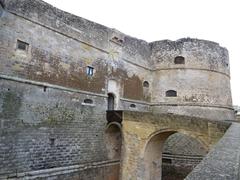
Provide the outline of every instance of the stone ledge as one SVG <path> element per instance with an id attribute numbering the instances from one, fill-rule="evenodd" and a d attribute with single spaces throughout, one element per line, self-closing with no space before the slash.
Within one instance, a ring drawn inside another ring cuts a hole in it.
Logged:
<path id="1" fill-rule="evenodd" d="M 215 146 L 208 154 L 203 160 L 185 179 L 188 180 L 200 180 L 204 179 L 219 180 L 239 180 L 240 178 L 240 124 L 238 123 L 232 123 L 232 124 L 229 128 L 225 134 Z"/>
<path id="2" fill-rule="evenodd" d="M 86 164 L 76 165 L 64 167 L 60 167 L 48 169 L 33 171 L 27 172 L 13 173 L 15 174 L 0 175 L 0 179 L 30 179 L 43 178 L 65 174 L 81 171 L 88 169 L 98 168 L 101 167 L 115 165 L 120 163 L 120 161 L 118 160 L 113 160 L 111 161 L 107 161 L 95 162 Z"/>

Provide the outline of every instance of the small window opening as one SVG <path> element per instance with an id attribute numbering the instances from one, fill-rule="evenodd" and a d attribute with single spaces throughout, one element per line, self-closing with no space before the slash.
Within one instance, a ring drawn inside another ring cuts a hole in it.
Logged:
<path id="1" fill-rule="evenodd" d="M 143 83 L 143 87 L 144 87 L 148 88 L 149 86 L 149 85 L 148 81 L 144 81 Z"/>
<path id="2" fill-rule="evenodd" d="M 84 103 L 89 104 L 93 104 L 93 100 L 91 99 L 84 99 Z"/>
<path id="3" fill-rule="evenodd" d="M 166 97 L 176 97 L 177 95 L 177 91 L 173 90 L 169 90 L 167 91 L 166 92 Z"/>
<path id="4" fill-rule="evenodd" d="M 49 138 L 50 142 L 50 145 L 53 146 L 54 146 L 55 142 L 55 138 Z"/>
<path id="5" fill-rule="evenodd" d="M 47 88 L 45 85 L 43 88 L 44 93 L 45 91 L 46 93 Z"/>
<path id="6" fill-rule="evenodd" d="M 90 66 L 87 66 L 86 72 L 88 76 L 93 76 L 94 72 L 94 68 Z"/>
<path id="7" fill-rule="evenodd" d="M 121 39 L 118 40 L 119 43 L 123 43 L 123 40 Z"/>
<path id="8" fill-rule="evenodd" d="M 136 108 L 136 105 L 134 104 L 130 104 L 130 108 Z"/>
<path id="9" fill-rule="evenodd" d="M 124 41 L 121 39 L 115 36 L 112 38 L 112 42 L 113 41 L 117 43 L 122 44 Z"/>
<path id="10" fill-rule="evenodd" d="M 177 64 L 185 64 L 185 58 L 182 56 L 177 56 L 176 58 L 175 56 L 174 63 Z"/>
<path id="11" fill-rule="evenodd" d="M 171 159 L 163 158 L 162 159 L 162 163 L 171 164 L 172 164 L 172 160 Z"/>
<path id="12" fill-rule="evenodd" d="M 17 49 L 21 50 L 26 51 L 28 50 L 29 44 L 25 42 L 18 40 L 17 41 Z"/>
<path id="13" fill-rule="evenodd" d="M 118 37 L 114 36 L 112 39 L 112 40 L 117 41 L 118 41 Z"/>

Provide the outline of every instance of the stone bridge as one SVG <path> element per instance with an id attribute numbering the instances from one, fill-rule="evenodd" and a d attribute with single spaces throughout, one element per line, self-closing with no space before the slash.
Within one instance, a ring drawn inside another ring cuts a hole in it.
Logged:
<path id="1" fill-rule="evenodd" d="M 122 112 L 116 111 L 111 114 L 109 111 L 108 114 L 108 119 L 109 123 L 106 132 L 111 132 L 112 138 L 114 134 L 118 133 L 115 140 L 119 140 L 120 133 L 122 137 L 121 156 L 121 162 L 120 179 L 128 180 L 132 180 L 136 179 L 141 180 L 145 180 L 152 179 L 150 180 L 161 179 L 162 175 L 161 171 L 163 146 L 166 139 L 171 135 L 178 132 L 191 137 L 197 140 L 209 151 L 213 145 L 217 143 L 224 134 L 230 125 L 228 122 L 212 121 L 206 119 L 170 114 L 157 114 L 141 112 Z M 121 142 L 115 143 L 115 146 L 119 146 Z M 114 140 L 108 141 L 114 144 Z M 115 129 L 122 130 L 119 132 Z"/>

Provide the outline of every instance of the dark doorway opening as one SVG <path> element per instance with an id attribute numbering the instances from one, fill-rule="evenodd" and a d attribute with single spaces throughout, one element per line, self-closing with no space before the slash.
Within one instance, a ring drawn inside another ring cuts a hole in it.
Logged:
<path id="1" fill-rule="evenodd" d="M 114 110 L 114 95 L 111 93 L 109 93 L 108 96 L 108 110 Z"/>

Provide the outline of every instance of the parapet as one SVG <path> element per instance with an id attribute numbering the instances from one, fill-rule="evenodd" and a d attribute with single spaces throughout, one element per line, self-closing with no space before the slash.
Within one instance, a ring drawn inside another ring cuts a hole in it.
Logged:
<path id="1" fill-rule="evenodd" d="M 240 171 L 239 166 L 240 162 L 239 158 L 240 150 L 239 148 L 240 144 L 239 137 L 240 139 L 240 125 L 237 123 L 233 123 L 230 127 L 225 134 L 215 146 L 207 155 L 200 164 L 198 164 L 196 168 L 184 179 L 189 180 L 212 179 L 224 179 L 239 180 L 240 175 Z"/>

